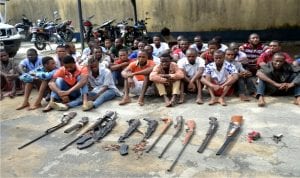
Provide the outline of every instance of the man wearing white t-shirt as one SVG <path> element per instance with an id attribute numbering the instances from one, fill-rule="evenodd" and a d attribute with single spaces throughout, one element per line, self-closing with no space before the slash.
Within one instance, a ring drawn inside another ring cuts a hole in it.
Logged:
<path id="1" fill-rule="evenodd" d="M 186 87 L 189 92 L 197 92 L 196 104 L 203 104 L 202 96 L 202 92 L 201 77 L 205 67 L 205 62 L 202 58 L 198 57 L 197 56 L 197 51 L 193 48 L 189 48 L 186 53 L 186 57 L 183 58 L 178 61 L 178 64 L 179 68 L 183 70 L 184 74 L 185 74 L 184 79 L 182 79 L 181 87 L 181 91 L 179 103 L 183 103 L 184 101 L 184 90 Z"/>
<path id="2" fill-rule="evenodd" d="M 168 44 L 164 42 L 161 42 L 160 36 L 157 36 L 157 35 L 153 37 L 153 43 L 151 45 L 153 48 L 153 55 L 157 57 L 161 56 L 159 55 L 161 54 L 165 51 L 169 49 L 170 49 Z"/>

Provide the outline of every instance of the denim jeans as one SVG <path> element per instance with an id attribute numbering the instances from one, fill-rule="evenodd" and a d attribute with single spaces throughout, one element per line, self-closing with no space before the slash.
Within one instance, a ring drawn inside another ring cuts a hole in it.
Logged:
<path id="1" fill-rule="evenodd" d="M 265 82 L 266 81 L 260 80 L 259 79 L 257 90 L 257 96 L 261 95 L 264 96 L 265 94 L 266 93 L 270 95 L 280 95 L 282 96 L 294 94 L 295 97 L 300 96 L 300 86 L 296 86 L 286 91 L 287 90 L 279 90 L 274 86 Z"/>
<path id="2" fill-rule="evenodd" d="M 89 86 L 85 85 L 83 87 L 75 91 L 74 91 L 69 95 L 70 101 L 67 105 L 72 108 L 82 104 L 82 95 L 88 93 L 88 87 Z M 61 90 L 65 91 L 71 88 L 71 86 L 70 86 L 65 82 L 63 78 L 57 78 L 55 82 L 56 86 Z M 61 100 L 59 95 L 56 92 L 52 91 L 51 93 L 51 97 L 56 99 L 57 100 Z M 77 83 L 80 79 L 80 75 L 77 79 Z"/>
<path id="3" fill-rule="evenodd" d="M 114 82 L 116 85 L 123 86 L 124 84 L 124 80 L 121 74 L 121 71 L 112 71 L 112 74 Z"/>
<path id="4" fill-rule="evenodd" d="M 100 95 L 100 96 L 95 99 L 95 101 L 93 101 L 93 105 L 95 109 L 96 108 L 98 107 L 105 102 L 111 100 L 117 96 L 117 93 L 112 89 L 107 89 L 107 90 Z M 98 93 L 90 92 L 87 94 L 90 96 L 96 96 L 97 94 Z"/>
<path id="5" fill-rule="evenodd" d="M 237 84 L 238 94 L 246 94 L 246 88 L 248 92 L 248 94 L 252 94 L 255 93 L 256 89 L 255 85 L 252 79 L 252 77 L 247 77 L 249 78 L 239 78 Z"/>

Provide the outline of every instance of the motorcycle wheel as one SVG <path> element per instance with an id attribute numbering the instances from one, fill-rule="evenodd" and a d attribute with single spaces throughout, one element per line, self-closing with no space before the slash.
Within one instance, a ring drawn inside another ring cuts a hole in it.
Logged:
<path id="1" fill-rule="evenodd" d="M 46 41 L 43 35 L 37 35 L 36 37 L 36 41 L 34 43 L 35 47 L 39 50 L 44 50 L 46 46 L 46 42 L 44 41 Z"/>
<path id="2" fill-rule="evenodd" d="M 66 30 L 63 34 L 62 38 L 67 42 L 71 42 L 73 40 L 73 36 L 74 34 L 72 30 L 68 29 L 66 29 Z"/>

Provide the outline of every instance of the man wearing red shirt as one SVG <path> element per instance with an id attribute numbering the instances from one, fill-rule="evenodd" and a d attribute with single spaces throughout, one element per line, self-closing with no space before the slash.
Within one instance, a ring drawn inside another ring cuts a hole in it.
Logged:
<path id="1" fill-rule="evenodd" d="M 259 68 L 264 65 L 265 65 L 269 62 L 272 61 L 273 56 L 275 53 L 281 52 L 281 53 L 285 57 L 285 61 L 290 64 L 292 64 L 294 60 L 286 53 L 282 52 L 281 51 L 281 49 L 280 42 L 276 40 L 272 40 L 269 45 L 269 49 L 262 53 L 259 57 L 257 61 L 257 65 Z"/>
<path id="2" fill-rule="evenodd" d="M 131 63 L 122 71 L 122 75 L 124 79 L 124 95 L 123 99 L 119 102 L 119 105 L 124 105 L 131 102 L 131 100 L 129 96 L 129 90 L 131 87 L 131 92 L 135 93 L 140 95 L 138 99 L 138 104 L 141 106 L 145 105 L 144 104 L 144 96 L 146 92 L 149 85 L 149 75 L 152 71 L 152 70 L 155 65 L 155 64 L 152 60 L 148 60 L 148 53 L 144 50 L 140 50 L 138 53 L 137 61 L 135 61 Z M 148 93 L 150 92 L 149 90 Z"/>
<path id="3" fill-rule="evenodd" d="M 85 111 L 89 110 L 93 107 L 92 102 L 87 100 L 88 86 L 87 88 L 88 75 L 88 71 L 87 67 L 81 67 L 77 66 L 73 57 L 71 56 L 67 56 L 63 58 L 64 66 L 60 67 L 53 76 L 53 77 L 49 83 L 49 86 L 52 91 L 51 94 L 51 98 L 49 104 L 44 108 L 44 112 L 52 110 L 50 109 L 63 110 L 67 110 L 70 108 L 83 104 L 82 110 Z M 54 102 L 54 98 L 57 101 L 62 101 L 62 103 Z"/>

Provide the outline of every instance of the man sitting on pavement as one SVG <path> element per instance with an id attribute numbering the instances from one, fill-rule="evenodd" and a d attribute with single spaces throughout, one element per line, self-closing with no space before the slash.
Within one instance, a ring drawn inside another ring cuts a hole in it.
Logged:
<path id="1" fill-rule="evenodd" d="M 114 63 L 110 65 L 110 69 L 112 72 L 113 78 L 116 85 L 123 86 L 124 84 L 124 80 L 121 74 L 121 73 L 129 64 L 132 60 L 128 59 L 128 51 L 126 49 L 122 49 L 120 50 L 119 51 L 119 57 L 118 59 L 114 61 Z"/>
<path id="2" fill-rule="evenodd" d="M 146 93 L 150 94 L 151 92 L 151 88 L 149 88 L 150 83 L 149 79 L 149 75 L 152 71 L 155 64 L 152 60 L 148 60 L 148 53 L 144 50 L 142 50 L 138 52 L 138 54 L 137 61 L 135 61 L 131 63 L 122 71 L 122 75 L 124 79 L 124 95 L 123 99 L 119 102 L 119 105 L 123 105 L 131 102 L 131 100 L 129 96 L 129 91 L 137 95 L 140 95 L 138 99 L 138 104 L 141 106 L 145 105 L 144 104 L 144 96 Z M 147 90 L 148 87 L 148 91 Z"/>
<path id="3" fill-rule="evenodd" d="M 154 36 L 153 37 L 153 42 L 154 43 L 150 44 L 153 48 L 153 55 L 157 57 L 160 57 L 158 56 L 167 50 L 170 49 L 168 44 L 164 42 L 161 42 L 161 40 L 160 36 L 156 35 Z"/>
<path id="4" fill-rule="evenodd" d="M 49 83 L 49 86 L 52 91 L 50 101 L 48 105 L 43 110 L 45 113 L 53 108 L 57 110 L 67 110 L 70 108 L 75 107 L 83 103 L 82 110 L 85 111 L 90 110 L 93 106 L 93 104 L 90 100 L 89 102 L 87 97 L 88 89 L 87 83 L 88 79 L 88 68 L 84 66 L 77 66 L 73 57 L 71 56 L 66 56 L 63 60 L 64 65 L 56 71 Z M 58 101 L 62 101 L 62 103 L 55 102 L 54 100 Z"/>
<path id="5" fill-rule="evenodd" d="M 42 63 L 43 65 L 34 70 L 33 70 L 28 73 L 25 73 L 19 77 L 24 83 L 25 81 L 25 90 L 24 99 L 22 104 L 16 108 L 16 110 L 20 110 L 29 107 L 28 110 L 34 110 L 41 107 L 41 101 L 48 87 L 48 83 L 49 81 L 52 77 L 54 73 L 56 68 L 56 64 L 53 58 L 48 56 L 42 58 Z M 39 85 L 39 89 L 38 96 L 33 105 L 31 107 L 29 103 L 29 98 L 32 90 L 33 88 L 33 83 L 38 83 Z"/>
<path id="6" fill-rule="evenodd" d="M 300 72 L 298 67 L 298 69 L 291 65 L 287 63 L 285 58 L 286 56 L 282 53 L 275 53 L 273 56 L 272 61 L 268 62 L 267 64 L 262 66 L 257 72 L 257 76 L 260 80 L 259 79 L 257 90 L 258 106 L 262 107 L 266 105 L 264 97 L 265 93 L 272 95 L 283 95 L 283 96 L 294 93 L 295 99 L 294 104 L 300 105 Z"/>
<path id="7" fill-rule="evenodd" d="M 218 50 L 214 52 L 214 62 L 207 64 L 205 68 L 201 82 L 207 86 L 210 94 L 211 98 L 209 105 L 213 105 L 217 103 L 219 103 L 223 106 L 227 105 L 225 101 L 225 96 L 233 94 L 233 90 L 232 86 L 238 79 L 238 74 L 236 69 L 235 66 L 226 61 L 224 61 L 225 55 L 224 57 L 224 52 L 220 50 Z M 220 96 L 218 100 L 216 96 Z"/>
<path id="8" fill-rule="evenodd" d="M 179 103 L 183 103 L 184 101 L 184 92 L 186 87 L 189 92 L 197 92 L 196 104 L 203 104 L 202 95 L 202 88 L 201 79 L 205 66 L 205 62 L 202 58 L 198 57 L 197 58 L 197 53 L 196 49 L 192 48 L 189 48 L 186 53 L 186 57 L 179 60 L 178 63 L 179 68 L 184 72 L 184 78 L 182 79 L 181 86 L 180 98 Z"/>
<path id="9" fill-rule="evenodd" d="M 16 95 L 16 87 L 19 75 L 17 64 L 15 63 L 14 59 L 9 59 L 9 55 L 8 54 L 4 49 L 0 49 L 0 60 L 1 58 L 0 65 L 0 73 L 1 77 L 0 82 L 1 87 L 0 94 L 0 100 L 4 99 L 3 98 L 3 97 L 8 96 L 12 98 Z M 3 94 L 4 91 L 7 91 L 7 93 Z"/>
<path id="10" fill-rule="evenodd" d="M 182 70 L 180 70 L 175 62 L 170 62 L 173 60 L 172 59 L 169 53 L 165 53 L 160 56 L 160 64 L 155 66 L 153 70 L 150 74 L 150 80 L 154 82 L 159 93 L 159 95 L 164 97 L 165 105 L 167 107 L 171 107 L 175 105 L 176 99 L 177 97 L 180 93 L 180 81 L 184 76 Z M 170 100 L 167 95 L 167 91 L 166 87 L 167 88 L 172 91 L 172 96 L 171 100 Z"/>
<path id="11" fill-rule="evenodd" d="M 121 96 L 119 91 L 116 87 L 114 83 L 112 75 L 110 70 L 106 68 L 100 67 L 97 59 L 91 58 L 88 63 L 89 69 L 90 69 L 89 74 L 88 80 L 89 86 L 93 89 L 88 94 L 89 99 L 93 101 L 93 108 L 97 108 L 98 107 L 105 102 L 111 100 L 117 96 Z"/>

